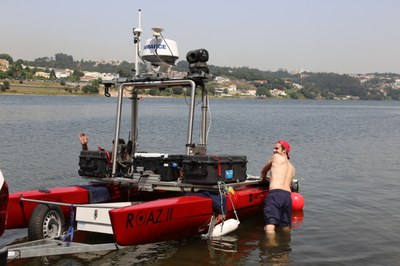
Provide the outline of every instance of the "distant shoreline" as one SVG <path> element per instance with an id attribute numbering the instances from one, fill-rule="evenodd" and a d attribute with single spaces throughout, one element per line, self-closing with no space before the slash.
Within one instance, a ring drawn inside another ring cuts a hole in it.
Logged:
<path id="1" fill-rule="evenodd" d="M 104 96 L 104 87 L 100 86 L 98 94 L 94 94 L 84 93 L 79 88 L 68 85 L 61 85 L 56 82 L 49 82 L 25 81 L 25 83 L 21 84 L 17 82 L 10 83 L 10 89 L 4 92 L 0 92 L 0 96 L 3 95 L 11 95 L 24 96 L 28 95 L 37 96 L 76 96 L 95 97 L 99 97 Z M 219 99 L 244 99 L 267 100 L 271 99 L 276 100 L 293 100 L 290 98 L 277 97 L 267 98 L 263 98 L 252 96 L 210 96 L 210 98 Z M 144 98 L 183 98 L 183 95 L 171 96 L 166 96 L 143 94 L 138 95 Z M 110 91 L 111 97 L 117 97 L 117 90 Z M 360 100 L 358 99 L 333 99 L 336 100 L 344 100 L 349 101 Z M 130 97 L 130 94 L 127 90 L 124 94 L 124 97 Z M 324 99 L 313 99 L 316 100 L 326 100 Z M 302 98 L 300 100 L 308 100 Z"/>
<path id="2" fill-rule="evenodd" d="M 0 92 L 0 95 L 11 95 L 24 96 L 28 95 L 37 96 L 79 96 L 98 97 L 104 96 L 104 88 L 101 86 L 98 94 L 92 94 L 84 93 L 79 90 L 79 93 L 76 87 L 72 87 L 67 85 L 63 86 L 56 82 L 39 84 L 36 82 L 32 83 L 28 81 L 22 84 L 14 82 L 10 84 L 10 89 L 4 92 Z M 161 96 L 157 95 L 141 94 L 140 97 L 147 98 L 182 98 L 185 97 L 181 95 L 175 96 Z M 220 97 L 210 96 L 213 98 L 236 99 L 243 98 L 256 99 L 256 97 L 242 96 Z M 117 97 L 117 90 L 110 91 L 111 97 Z M 124 92 L 124 97 L 131 97 L 130 92 Z"/>

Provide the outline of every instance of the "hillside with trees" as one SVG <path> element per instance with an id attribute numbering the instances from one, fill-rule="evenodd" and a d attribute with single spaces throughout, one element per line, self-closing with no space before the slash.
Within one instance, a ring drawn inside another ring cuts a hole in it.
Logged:
<path id="1" fill-rule="evenodd" d="M 229 78 L 232 83 L 240 82 L 239 90 L 244 91 L 251 89 L 256 89 L 257 96 L 267 98 L 272 97 L 270 90 L 277 89 L 286 92 L 288 98 L 299 99 L 303 98 L 308 99 L 334 99 L 344 97 L 351 97 L 355 99 L 368 100 L 400 100 L 400 75 L 395 73 L 374 73 L 366 74 L 361 77 L 344 74 L 303 72 L 296 74 L 291 74 L 287 70 L 267 71 L 246 67 L 225 67 L 210 65 L 209 68 L 213 76 L 218 76 Z M 105 73 L 118 73 L 120 77 L 131 77 L 133 74 L 132 70 L 133 64 L 126 61 L 118 62 L 118 64 L 102 63 L 92 61 L 74 60 L 73 56 L 61 53 L 57 53 L 54 57 L 44 57 L 38 58 L 33 61 L 21 60 L 14 61 L 12 57 L 6 54 L 0 54 L 0 59 L 4 59 L 8 61 L 10 65 L 8 71 L 0 71 L 0 79 L 14 79 L 22 81 L 24 80 L 41 78 L 33 76 L 38 70 L 50 73 L 50 79 L 55 79 L 54 69 L 69 69 L 74 71 L 67 81 L 78 81 L 85 71 Z M 179 61 L 172 69 L 176 71 L 186 72 L 189 70 L 187 61 Z M 215 91 L 212 87 L 217 84 L 211 84 L 209 92 L 214 93 Z M 88 91 L 97 91 L 91 87 Z M 5 90 L 4 81 L 2 90 Z"/>

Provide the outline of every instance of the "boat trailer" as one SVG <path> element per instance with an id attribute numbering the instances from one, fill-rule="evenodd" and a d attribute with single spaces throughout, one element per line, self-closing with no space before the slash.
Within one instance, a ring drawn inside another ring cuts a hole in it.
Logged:
<path id="1" fill-rule="evenodd" d="M 88 244 L 73 242 L 66 242 L 61 240 L 51 239 L 42 239 L 40 240 L 32 241 L 14 245 L 8 246 L 0 250 L 1 253 L 0 258 L 3 258 L 6 253 L 7 255 L 7 260 L 11 260 L 18 259 L 45 256 L 63 255 L 70 254 L 90 252 L 96 252 L 118 250 L 126 247 L 119 246 L 115 243 L 93 244 Z"/>

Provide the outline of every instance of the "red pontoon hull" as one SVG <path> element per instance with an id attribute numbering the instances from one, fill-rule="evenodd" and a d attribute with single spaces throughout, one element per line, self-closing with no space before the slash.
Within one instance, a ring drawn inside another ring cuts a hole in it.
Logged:
<path id="1" fill-rule="evenodd" d="M 55 188 L 43 190 L 36 190 L 12 193 L 9 195 L 7 217 L 6 229 L 24 228 L 28 227 L 30 217 L 33 211 L 40 203 L 26 201 L 22 201 L 21 198 L 61 203 L 80 204 L 85 204 L 89 203 L 88 191 L 82 187 L 76 186 L 72 186 L 70 187 Z M 64 217 L 69 217 L 70 208 L 66 207 L 62 207 Z"/>
<path id="2" fill-rule="evenodd" d="M 214 212 L 212 199 L 201 193 L 190 193 L 186 195 L 169 194 L 164 191 L 143 192 L 135 190 L 132 197 L 127 200 L 140 203 L 121 208 L 109 210 L 111 225 L 116 243 L 122 246 L 136 245 L 171 240 L 176 240 L 188 237 L 197 236 L 207 232 L 211 218 Z M 89 191 L 82 186 L 73 186 L 44 190 L 35 190 L 10 194 L 8 201 L 7 222 L 6 229 L 27 228 L 33 211 L 39 203 L 20 199 L 28 199 L 61 203 L 76 204 L 87 204 L 92 203 Z M 262 215 L 262 210 L 268 191 L 266 186 L 245 185 L 240 187 L 236 187 L 233 193 L 228 194 L 224 211 L 225 219 L 236 218 L 234 210 L 240 219 L 253 215 Z M 111 192 L 111 202 L 127 201 L 124 190 L 118 190 L 122 187 L 115 185 L 106 186 Z M 65 219 L 69 219 L 71 207 L 67 206 L 62 206 Z"/>
<path id="3" fill-rule="evenodd" d="M 8 203 L 9 192 L 8 191 L 8 186 L 3 177 L 1 171 L 0 172 L 0 236 L 4 233 L 6 226 L 7 209 Z"/>
<path id="4" fill-rule="evenodd" d="M 212 199 L 204 196 L 191 194 L 190 196 L 183 196 L 153 201 L 111 210 L 109 211 L 111 223 L 116 243 L 122 246 L 136 245 L 171 240 L 175 240 L 198 235 L 207 232 L 213 211 L 212 204 Z M 226 219 L 235 218 L 233 207 L 235 208 L 239 217 L 242 217 L 259 213 L 260 207 L 261 209 L 268 191 L 260 188 L 247 187 L 236 191 L 231 197 L 233 204 L 227 199 L 226 210 Z"/>
<path id="5" fill-rule="evenodd" d="M 109 213 L 115 239 L 118 244 L 126 246 L 130 245 L 134 245 L 179 239 L 199 234 L 208 229 L 208 224 L 212 215 L 212 202 L 210 198 L 195 196 L 184 196 L 152 201 L 131 206 L 112 210 Z"/>

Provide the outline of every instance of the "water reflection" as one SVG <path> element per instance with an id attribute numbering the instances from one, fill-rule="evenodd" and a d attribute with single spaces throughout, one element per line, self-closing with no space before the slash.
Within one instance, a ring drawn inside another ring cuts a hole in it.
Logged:
<path id="1" fill-rule="evenodd" d="M 304 215 L 303 210 L 296 210 L 298 211 L 293 211 L 292 214 L 291 222 L 292 224 L 292 229 L 301 228 L 304 219 Z"/>
<path id="2" fill-rule="evenodd" d="M 292 212 L 292 230 L 286 230 L 278 229 L 275 235 L 271 236 L 266 234 L 263 228 L 262 219 L 253 219 L 244 221 L 239 230 L 232 234 L 216 238 L 212 238 L 207 241 L 209 254 L 209 264 L 224 265 L 242 265 L 246 264 L 263 265 L 286 265 L 294 262 L 290 256 L 292 251 L 291 242 L 291 235 L 293 231 L 301 228 L 304 218 L 304 212 L 301 210 Z"/>
<path id="3" fill-rule="evenodd" d="M 291 239 L 291 230 L 287 229 L 277 229 L 275 233 L 265 233 L 265 237 L 260 239 L 259 245 L 260 251 L 260 261 L 262 264 L 267 263 L 273 265 L 283 265 L 291 263 L 289 256 L 291 251 L 291 245 L 290 247 Z"/>
<path id="4" fill-rule="evenodd" d="M 259 244 L 260 256 L 260 264 L 277 265 L 285 265 L 289 264 L 293 262 L 290 258 L 290 254 L 292 250 L 291 245 L 291 238 L 292 230 L 301 227 L 304 218 L 304 214 L 302 210 L 292 212 L 292 229 L 284 228 L 277 227 L 275 233 L 267 233 L 265 232 L 263 236 L 261 236 Z"/>
<path id="5" fill-rule="evenodd" d="M 304 217 L 303 209 L 297 211 L 293 211 L 291 221 L 292 225 L 292 229 L 276 227 L 275 233 L 264 233 L 264 237 L 260 238 L 259 246 L 260 250 L 260 264 L 277 265 L 285 265 L 289 264 L 293 262 L 290 258 L 290 254 L 292 250 L 291 245 L 291 234 L 293 229 L 300 228 L 302 224 Z"/>
<path id="6" fill-rule="evenodd" d="M 240 225 L 239 229 L 228 235 L 217 238 L 209 239 L 206 242 L 199 237 L 195 237 L 177 241 L 170 241 L 151 244 L 128 247 L 117 251 L 84 253 L 79 253 L 71 255 L 53 256 L 16 260 L 9 263 L 11 265 L 125 265 L 171 265 L 175 266 L 182 265 L 286 265 L 295 262 L 292 254 L 291 235 L 284 232 L 278 232 L 275 238 L 267 238 L 263 228 L 263 221 L 262 217 L 253 216 L 243 220 Z M 93 244 L 100 243 L 113 242 L 113 236 L 77 231 L 74 240 L 84 243 Z M 292 213 L 292 232 L 301 228 L 304 217 L 303 211 L 297 211 Z"/>
<path id="7" fill-rule="evenodd" d="M 237 244 L 238 238 L 235 236 L 224 236 L 220 237 L 215 237 L 211 239 L 208 240 L 208 244 L 211 257 L 215 257 L 214 256 L 217 251 L 230 252 L 228 253 L 237 252 Z"/>

